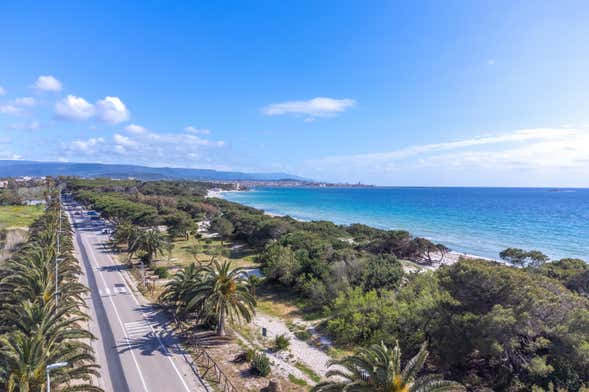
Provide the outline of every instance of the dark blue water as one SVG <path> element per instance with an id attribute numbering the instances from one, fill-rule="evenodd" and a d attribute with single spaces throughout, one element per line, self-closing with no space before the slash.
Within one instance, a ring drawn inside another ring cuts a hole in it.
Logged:
<path id="1" fill-rule="evenodd" d="M 446 245 L 454 250 L 496 259 L 500 251 L 507 247 L 516 247 L 541 250 L 552 258 L 577 257 L 589 261 L 589 189 L 471 188 L 402 188 L 378 187 L 374 188 L 259 188 L 252 191 L 223 193 L 226 199 L 265 210 L 270 213 L 286 215 L 305 220 L 329 220 L 339 224 L 362 223 L 384 229 L 403 229 Z"/>

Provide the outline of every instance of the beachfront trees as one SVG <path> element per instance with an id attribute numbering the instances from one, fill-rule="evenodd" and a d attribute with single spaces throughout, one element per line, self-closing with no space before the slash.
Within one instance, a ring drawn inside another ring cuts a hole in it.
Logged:
<path id="1" fill-rule="evenodd" d="M 300 268 L 300 264 L 296 258 L 292 249 L 287 246 L 282 246 L 276 242 L 273 242 L 265 247 L 264 251 L 258 256 L 258 260 L 262 263 L 264 272 L 269 279 L 276 280 L 285 285 L 290 285 L 294 283 Z"/>
<path id="2" fill-rule="evenodd" d="M 391 293 L 379 293 L 375 290 L 364 292 L 360 286 L 340 293 L 329 307 L 327 312 L 330 317 L 326 324 L 328 332 L 335 342 L 343 346 L 356 345 L 365 345 L 377 342 L 387 337 L 387 325 L 391 325 L 391 320 L 395 320 L 394 313 L 391 313 Z"/>
<path id="3" fill-rule="evenodd" d="M 422 254 L 421 258 L 428 264 L 439 263 L 443 261 L 446 255 L 450 252 L 449 248 L 442 244 L 435 244 L 428 240 L 424 240 L 427 241 L 425 245 L 421 250 Z"/>
<path id="4" fill-rule="evenodd" d="M 523 267 L 538 267 L 542 265 L 550 259 L 540 251 L 534 250 L 527 251 L 517 248 L 508 248 L 500 252 L 499 256 L 504 260 L 514 265 L 517 265 Z"/>
<path id="5" fill-rule="evenodd" d="M 226 336 L 226 321 L 235 322 L 242 320 L 250 322 L 255 311 L 256 301 L 250 292 L 247 277 L 243 268 L 232 269 L 231 263 L 227 260 L 221 264 L 214 258 L 210 264 L 198 266 L 197 272 L 202 278 L 190 291 L 188 295 L 187 309 L 193 310 L 202 315 L 214 315 L 216 323 L 216 332 L 218 336 Z"/>
<path id="6" fill-rule="evenodd" d="M 224 239 L 228 238 L 234 231 L 234 227 L 232 223 L 227 219 L 221 216 L 215 218 L 211 223 L 211 230 L 218 233 L 221 238 Z"/>
<path id="7" fill-rule="evenodd" d="M 433 354 L 438 358 L 443 358 L 441 365 L 443 369 L 460 378 L 476 379 L 495 390 L 510 390 L 520 385 L 537 385 L 546 389 L 550 383 L 569 390 L 578 390 L 584 380 L 589 379 L 589 358 L 586 354 L 589 343 L 589 300 L 568 290 L 557 281 L 539 275 L 533 270 L 520 269 L 483 261 L 468 260 L 437 271 L 440 287 L 447 297 L 438 302 L 435 315 L 426 328 Z"/>
<path id="8" fill-rule="evenodd" d="M 364 286 L 365 290 L 378 289 L 395 289 L 398 287 L 403 276 L 403 269 L 401 264 L 394 256 L 388 255 L 381 255 L 377 256 L 371 256 L 366 266 L 364 281 Z"/>
<path id="9" fill-rule="evenodd" d="M 328 362 L 329 366 L 334 368 L 327 372 L 327 377 L 335 377 L 335 379 L 319 383 L 311 390 L 315 392 L 362 391 L 385 392 L 455 392 L 467 390 L 460 384 L 452 381 L 447 381 L 436 375 L 417 376 L 423 367 L 428 356 L 428 351 L 424 342 L 418 353 L 402 369 L 401 364 L 401 350 L 398 343 L 391 349 L 384 344 L 380 343 L 359 350 L 356 354 L 341 359 Z"/>
<path id="10" fill-rule="evenodd" d="M 516 248 L 507 248 L 499 253 L 499 256 L 504 260 L 512 264 L 517 265 L 523 265 L 526 258 L 527 252 L 522 249 Z"/>
<path id="11" fill-rule="evenodd" d="M 177 213 L 167 216 L 164 222 L 168 227 L 167 231 L 171 238 L 174 238 L 182 236 L 186 240 L 188 240 L 190 232 L 194 229 L 195 225 L 190 215 L 182 211 L 178 211 Z"/>

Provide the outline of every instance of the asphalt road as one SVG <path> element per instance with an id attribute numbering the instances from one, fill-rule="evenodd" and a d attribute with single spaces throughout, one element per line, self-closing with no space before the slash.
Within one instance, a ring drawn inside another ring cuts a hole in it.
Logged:
<path id="1" fill-rule="evenodd" d="M 101 367 L 101 376 L 97 383 L 107 392 L 207 391 L 207 389 L 188 363 L 189 357 L 178 344 L 177 339 L 165 328 L 168 321 L 167 316 L 149 305 L 141 295 L 132 291 L 129 285 L 129 277 L 124 271 L 124 267 L 115 262 L 102 244 L 108 240 L 108 235 L 102 234 L 103 225 L 102 221 L 92 221 L 85 215 L 75 215 L 69 210 L 74 229 L 74 239 L 77 255 L 82 265 L 84 282 L 90 289 L 90 295 L 87 301 L 91 318 L 90 331 L 98 338 L 93 343 L 98 363 Z"/>

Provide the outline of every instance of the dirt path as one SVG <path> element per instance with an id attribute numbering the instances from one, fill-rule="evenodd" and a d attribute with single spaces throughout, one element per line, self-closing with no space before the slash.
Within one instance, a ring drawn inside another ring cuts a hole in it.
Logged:
<path id="1" fill-rule="evenodd" d="M 288 351 L 281 355 L 288 358 L 288 354 L 291 354 L 293 362 L 299 361 L 311 369 L 318 375 L 324 378 L 328 369 L 326 364 L 331 358 L 320 348 L 314 346 L 296 337 L 289 329 L 285 322 L 278 318 L 267 315 L 259 312 L 255 317 L 252 323 L 255 328 L 260 331 L 263 327 L 267 329 L 267 340 L 271 341 L 278 335 L 285 335 L 290 338 L 290 345 Z M 304 324 L 303 320 L 298 323 Z"/>

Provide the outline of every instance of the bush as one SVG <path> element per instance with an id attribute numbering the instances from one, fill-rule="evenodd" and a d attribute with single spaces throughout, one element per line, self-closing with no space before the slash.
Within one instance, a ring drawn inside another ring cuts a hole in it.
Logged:
<path id="1" fill-rule="evenodd" d="M 285 334 L 281 334 L 281 335 L 276 336 L 274 342 L 274 347 L 276 351 L 280 351 L 284 350 L 288 348 L 290 344 L 290 338 L 288 338 Z"/>
<path id="2" fill-rule="evenodd" d="M 291 374 L 288 375 L 288 380 L 294 384 L 301 386 L 306 386 L 307 384 L 307 383 L 304 379 L 300 379 Z"/>
<path id="3" fill-rule="evenodd" d="M 305 341 L 311 338 L 312 336 L 312 335 L 309 331 L 305 330 L 301 330 L 303 331 L 298 331 L 294 332 L 294 335 L 299 339 Z"/>
<path id="4" fill-rule="evenodd" d="M 170 275 L 166 267 L 160 266 L 153 268 L 153 272 L 160 278 L 165 279 L 169 277 Z"/>
<path id="5" fill-rule="evenodd" d="M 252 362 L 254 359 L 256 355 L 256 353 L 255 349 L 250 348 L 245 351 L 245 358 L 247 362 Z"/>
<path id="6" fill-rule="evenodd" d="M 267 355 L 260 353 L 256 353 L 251 363 L 251 370 L 259 376 L 264 377 L 268 376 L 271 371 L 270 361 Z"/>

